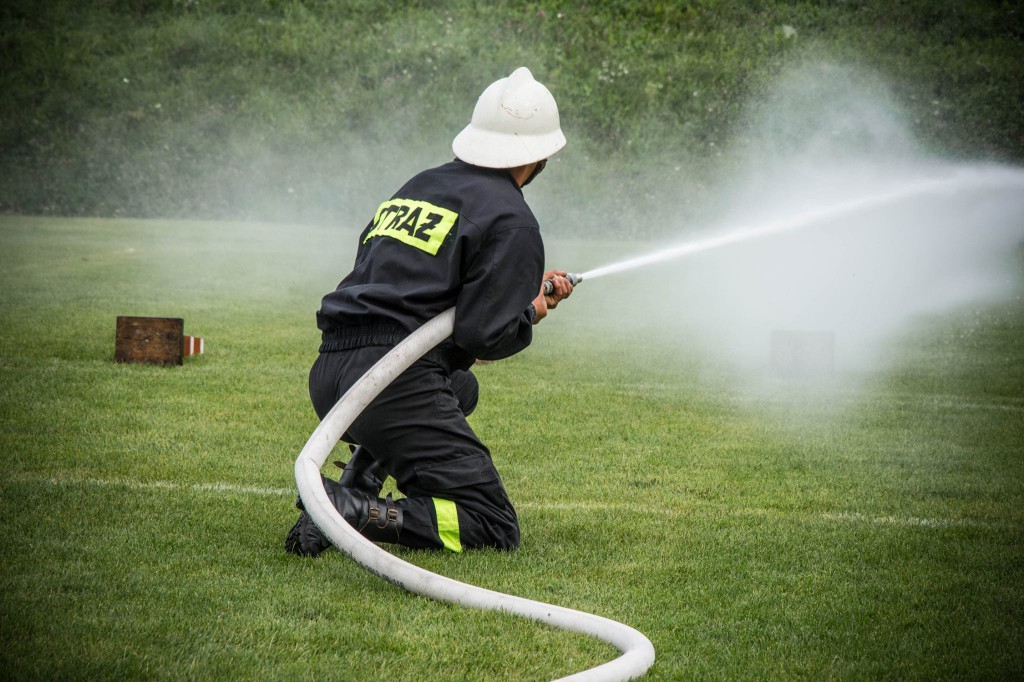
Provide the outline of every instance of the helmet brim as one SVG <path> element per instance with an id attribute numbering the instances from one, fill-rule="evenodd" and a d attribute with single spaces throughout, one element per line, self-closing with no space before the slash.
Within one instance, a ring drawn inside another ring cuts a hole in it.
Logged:
<path id="1" fill-rule="evenodd" d="M 533 135 L 501 133 L 481 129 L 470 123 L 452 141 L 452 149 L 456 157 L 467 163 L 488 168 L 514 168 L 549 158 L 566 145 L 566 138 L 560 129 L 545 133 Z"/>

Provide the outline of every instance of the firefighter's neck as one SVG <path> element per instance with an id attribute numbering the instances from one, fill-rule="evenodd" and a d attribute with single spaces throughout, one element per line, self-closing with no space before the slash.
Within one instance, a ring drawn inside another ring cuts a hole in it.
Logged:
<path id="1" fill-rule="evenodd" d="M 518 186 L 522 187 L 525 182 L 530 178 L 538 162 L 535 162 L 521 166 L 508 169 L 512 177 L 516 182 Z"/>

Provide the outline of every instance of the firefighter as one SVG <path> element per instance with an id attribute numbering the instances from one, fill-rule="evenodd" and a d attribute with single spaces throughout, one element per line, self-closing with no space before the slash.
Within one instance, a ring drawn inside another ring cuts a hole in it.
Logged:
<path id="1" fill-rule="evenodd" d="M 354 268 L 322 302 L 316 318 L 323 339 L 309 376 L 310 398 L 320 419 L 363 374 L 412 331 L 452 306 L 456 307 L 453 335 L 430 351 L 380 393 L 352 424 L 343 439 L 355 448 L 338 482 L 322 477 L 327 494 L 345 520 L 370 540 L 426 549 L 516 548 L 520 540 L 517 516 L 487 449 L 465 420 L 477 404 L 478 383 L 470 368 L 478 360 L 497 360 L 518 353 L 532 342 L 532 328 L 573 291 L 562 270 L 544 271 L 544 249 L 537 221 L 521 192 L 544 168 L 547 160 L 566 144 L 553 95 L 524 66 L 487 87 L 478 100 L 469 123 L 453 140 L 454 161 L 418 174 L 380 205 L 359 238 Z M 331 544 L 303 510 L 285 539 L 288 552 L 316 556 Z M 390 474 L 404 499 L 380 498 L 382 483 Z M 543 281 L 552 281 L 551 294 L 544 295 Z"/>

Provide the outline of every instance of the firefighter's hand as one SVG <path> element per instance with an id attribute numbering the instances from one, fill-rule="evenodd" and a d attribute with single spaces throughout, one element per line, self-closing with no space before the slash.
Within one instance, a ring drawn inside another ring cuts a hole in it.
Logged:
<path id="1" fill-rule="evenodd" d="M 548 310 L 556 308 L 560 301 L 570 296 L 573 290 L 573 284 L 566 278 L 567 272 L 558 270 L 545 271 L 540 291 L 533 302 L 536 313 L 534 324 L 536 324 L 547 315 Z M 549 295 L 544 293 L 544 284 L 549 280 L 552 285 L 552 291 Z"/>

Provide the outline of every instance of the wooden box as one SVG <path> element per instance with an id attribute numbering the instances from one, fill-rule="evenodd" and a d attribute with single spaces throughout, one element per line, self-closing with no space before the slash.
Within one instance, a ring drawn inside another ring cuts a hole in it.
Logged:
<path id="1" fill-rule="evenodd" d="M 119 316 L 117 320 L 115 350 L 115 361 L 121 363 L 145 363 L 161 365 L 183 365 L 184 322 L 181 318 L 134 317 Z"/>

